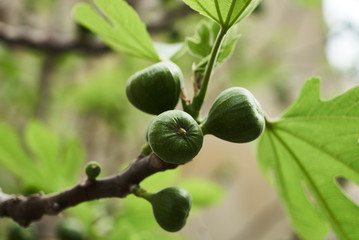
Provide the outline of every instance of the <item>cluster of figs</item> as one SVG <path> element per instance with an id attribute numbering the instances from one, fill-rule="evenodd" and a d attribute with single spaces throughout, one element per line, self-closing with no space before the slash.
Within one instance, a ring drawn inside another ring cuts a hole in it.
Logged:
<path id="1" fill-rule="evenodd" d="M 265 119 L 261 107 L 251 92 L 244 88 L 238 87 L 229 88 L 218 95 L 211 107 L 206 118 L 201 121 L 196 121 L 189 113 L 179 110 L 174 110 L 180 98 L 183 87 L 183 74 L 177 65 L 169 61 L 163 61 L 141 70 L 129 78 L 126 88 L 126 93 L 129 101 L 137 108 L 142 111 L 156 116 L 151 122 L 148 127 L 146 138 L 152 152 L 165 162 L 173 164 L 184 164 L 192 160 L 199 152 L 202 147 L 204 135 L 210 134 L 226 141 L 237 143 L 244 143 L 252 141 L 259 137 L 265 127 Z M 160 226 L 166 230 L 171 232 L 180 230 L 185 224 L 191 205 L 190 195 L 183 189 L 174 187 L 160 191 L 157 196 L 165 195 L 167 197 L 158 197 L 148 198 L 152 205 L 155 217 Z"/>

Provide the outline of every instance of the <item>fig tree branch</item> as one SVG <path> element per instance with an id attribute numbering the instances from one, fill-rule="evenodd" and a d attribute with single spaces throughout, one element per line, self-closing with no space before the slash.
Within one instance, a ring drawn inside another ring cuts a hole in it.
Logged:
<path id="1" fill-rule="evenodd" d="M 176 168 L 179 165 L 170 164 L 164 162 L 153 153 L 145 157 L 141 155 L 124 170 L 116 175 L 106 178 L 98 180 L 90 180 L 86 179 L 72 188 L 58 193 L 48 195 L 38 194 L 34 194 L 27 197 L 21 196 L 10 195 L 3 193 L 0 188 L 0 217 L 7 217 L 12 219 L 21 225 L 26 227 L 33 222 L 38 220 L 45 215 L 56 215 L 66 209 L 77 205 L 84 202 L 105 198 L 123 198 L 130 194 L 134 186 L 137 186 L 142 180 L 151 175 L 158 172 Z"/>
<path id="2" fill-rule="evenodd" d="M 107 53 L 113 51 L 103 43 L 99 41 L 71 37 L 63 34 L 49 34 L 48 32 L 31 28 L 18 26 L 12 26 L 3 22 L 0 22 L 0 40 L 9 46 L 16 47 L 28 47 L 45 51 L 62 53 L 75 50 L 80 51 L 88 55 L 94 55 Z M 179 9 L 175 9 L 167 13 L 156 23 L 147 26 L 148 31 L 151 33 L 155 33 L 169 30 L 173 28 L 173 23 L 178 19 L 186 16 L 193 12 L 188 6 L 183 4 Z"/>
<path id="3" fill-rule="evenodd" d="M 47 32 L 30 28 L 20 27 L 14 27 L 4 23 L 0 23 L 0 41 L 6 42 L 5 43 L 10 46 L 27 47 L 48 51 L 57 52 L 63 52 L 77 50 L 82 51 L 88 54 L 92 54 L 105 53 L 111 51 L 108 47 L 102 43 L 97 42 L 93 41 L 85 41 L 81 39 L 70 39 L 69 37 L 65 37 L 59 34 L 55 35 L 49 36 Z"/>

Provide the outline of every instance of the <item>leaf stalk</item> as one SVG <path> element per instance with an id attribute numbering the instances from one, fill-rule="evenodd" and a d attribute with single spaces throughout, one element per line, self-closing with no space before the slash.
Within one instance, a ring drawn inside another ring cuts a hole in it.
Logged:
<path id="1" fill-rule="evenodd" d="M 206 67 L 201 87 L 197 94 L 194 97 L 192 102 L 190 106 L 191 111 L 190 113 L 194 119 L 198 119 L 201 107 L 202 107 L 206 94 L 209 82 L 210 79 L 216 62 L 225 36 L 229 29 L 222 26 L 218 34 L 211 52 L 209 61 Z"/>

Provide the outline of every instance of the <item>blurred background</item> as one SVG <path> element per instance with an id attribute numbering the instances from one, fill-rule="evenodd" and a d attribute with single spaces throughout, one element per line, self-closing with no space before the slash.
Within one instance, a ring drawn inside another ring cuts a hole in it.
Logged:
<path id="1" fill-rule="evenodd" d="M 75 23 L 71 15 L 71 9 L 80 0 L 0 0 L 0 187 L 8 194 L 54 193 L 70 187 L 84 178 L 84 166 L 87 161 L 98 161 L 103 167 L 103 176 L 115 174 L 136 157 L 144 141 L 148 122 L 154 117 L 141 112 L 130 105 L 125 94 L 126 81 L 131 75 L 153 63 L 113 51 L 103 44 L 99 38 Z M 273 187 L 263 179 L 255 157 L 255 144 L 235 144 L 222 141 L 211 136 L 206 136 L 202 150 L 195 159 L 181 168 L 154 175 L 142 184 L 149 190 L 155 192 L 169 186 L 183 186 L 193 195 L 194 207 L 187 224 L 179 233 L 166 233 L 156 224 L 148 203 L 130 196 L 125 199 L 108 199 L 82 204 L 55 217 L 47 217 L 24 231 L 10 220 L 1 218 L 0 239 L 60 239 L 107 239 L 140 240 L 144 239 L 243 240 L 290 240 L 299 239 L 292 231 Z M 241 36 L 231 57 L 217 69 L 209 86 L 208 95 L 202 114 L 206 114 L 217 95 L 229 86 L 242 86 L 252 91 L 269 117 L 275 118 L 293 102 L 305 80 L 313 76 L 319 76 L 322 80 L 322 98 L 327 99 L 343 92 L 359 83 L 359 2 L 355 0 L 273 0 L 263 1 L 253 14 L 238 25 Z M 169 43 L 183 42 L 188 36 L 194 35 L 197 25 L 204 17 L 196 14 L 179 0 L 127 0 L 135 8 L 154 40 Z M 193 62 L 198 60 L 185 53 L 174 59 L 185 74 L 187 92 L 192 95 L 191 71 Z"/>

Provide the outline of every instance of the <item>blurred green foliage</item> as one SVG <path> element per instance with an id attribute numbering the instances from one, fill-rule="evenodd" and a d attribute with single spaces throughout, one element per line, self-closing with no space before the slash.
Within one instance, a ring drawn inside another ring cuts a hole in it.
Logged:
<path id="1" fill-rule="evenodd" d="M 5 46 L 0 45 L 0 100 L 0 107 L 2 114 L 0 118 L 10 120 L 14 117 L 25 116 L 31 114 L 35 105 L 37 98 L 36 85 L 39 72 L 39 67 L 40 59 L 36 54 L 19 51 L 13 51 L 4 47 Z"/>
<path id="2" fill-rule="evenodd" d="M 321 5 L 322 1 L 323 0 L 292 0 L 295 2 L 303 6 L 308 7 L 317 7 Z"/>
<path id="3" fill-rule="evenodd" d="M 46 193 L 54 192 L 71 186 L 78 176 L 79 170 L 84 158 L 84 153 L 83 148 L 78 139 L 74 137 L 66 139 L 57 136 L 48 128 L 38 121 L 30 121 L 25 127 L 23 139 L 19 134 L 11 125 L 4 123 L 0 123 L 0 165 L 19 179 L 24 194 L 35 193 L 42 191 Z"/>

